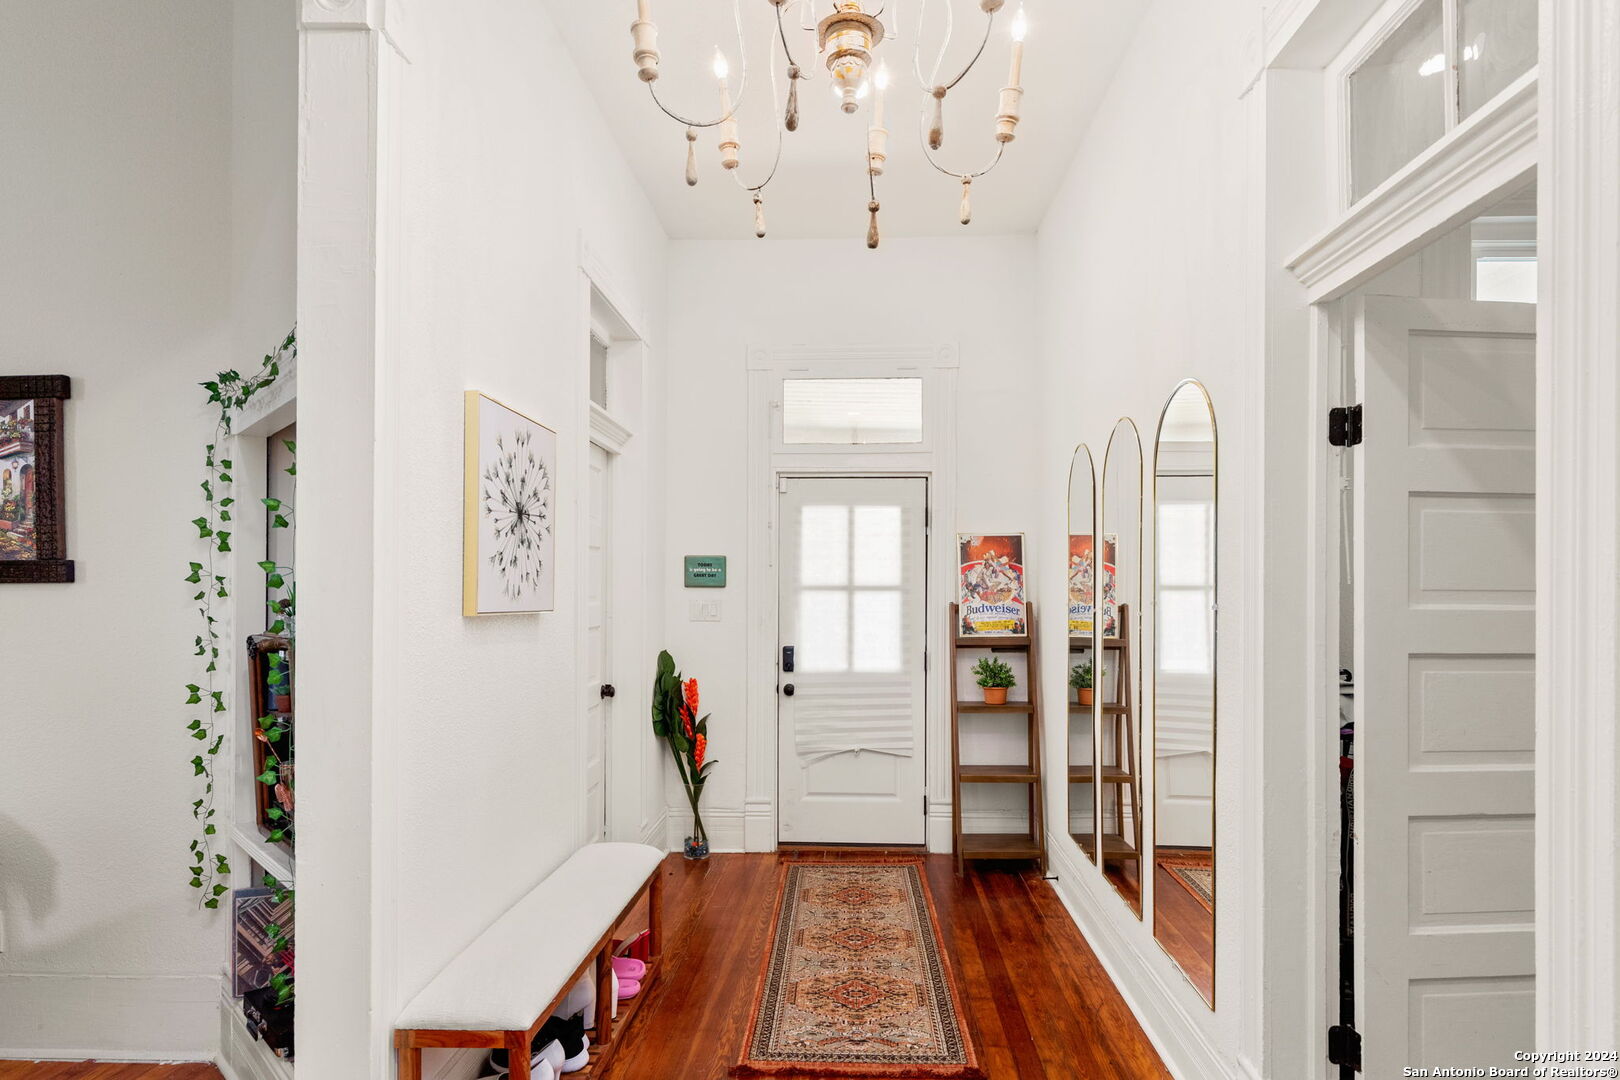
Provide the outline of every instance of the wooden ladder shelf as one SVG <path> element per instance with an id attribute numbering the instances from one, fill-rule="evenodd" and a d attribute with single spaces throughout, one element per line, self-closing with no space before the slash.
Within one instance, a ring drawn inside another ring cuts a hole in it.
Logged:
<path id="1" fill-rule="evenodd" d="M 1140 779 L 1137 768 L 1130 619 L 1132 614 L 1128 605 L 1120 604 L 1118 636 L 1102 639 L 1103 655 L 1113 654 L 1115 658 L 1114 700 L 1101 704 L 1103 730 L 1112 732 L 1113 761 L 1107 761 L 1104 740 L 1096 741 L 1101 773 L 1100 784 L 1114 792 L 1114 816 L 1117 832 L 1103 832 L 1103 820 L 1093 823 L 1101 838 L 1102 868 L 1106 870 L 1109 862 L 1140 861 L 1142 846 L 1142 813 Z M 1124 835 L 1124 803 L 1128 795 L 1131 807 L 1131 838 Z"/>
<path id="2" fill-rule="evenodd" d="M 1041 712 L 1037 636 L 1038 624 L 1033 603 L 1026 607 L 1028 634 L 1021 636 L 961 636 L 959 606 L 950 604 L 951 645 L 950 649 L 951 721 L 953 850 L 959 875 L 967 860 L 1031 859 L 1039 862 L 1043 876 L 1047 873 L 1041 743 Z M 966 697 L 960 684 L 959 653 L 965 650 L 1023 653 L 1027 657 L 1026 683 L 1029 700 L 993 705 Z M 1026 786 L 1028 799 L 1028 830 L 1023 833 L 965 833 L 962 824 L 962 792 L 965 784 L 1017 784 Z M 1021 716 L 1026 720 L 1027 752 L 1024 764 L 963 764 L 961 752 L 961 718 L 966 715 Z"/>

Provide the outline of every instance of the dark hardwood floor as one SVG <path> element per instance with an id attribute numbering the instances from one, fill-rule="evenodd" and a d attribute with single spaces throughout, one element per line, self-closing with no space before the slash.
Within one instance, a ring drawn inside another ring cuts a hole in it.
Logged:
<path id="1" fill-rule="evenodd" d="M 80 1063 L 0 1061 L 0 1080 L 223 1080 L 222 1075 L 211 1064 L 121 1064 L 90 1062 Z"/>
<path id="2" fill-rule="evenodd" d="M 1214 917 L 1163 865 L 1155 865 L 1155 935 L 1207 1002 L 1213 1000 L 1214 964 Z"/>
<path id="3" fill-rule="evenodd" d="M 926 873 L 964 1000 L 960 1003 L 989 1080 L 1130 1080 L 1170 1076 L 1052 888 L 1032 866 L 976 867 L 958 879 L 949 856 L 929 856 Z M 721 1080 L 738 1060 L 772 916 L 780 864 L 784 861 L 849 859 L 879 852 L 796 851 L 772 855 L 717 855 L 705 863 L 688 863 L 677 855 L 666 861 L 665 966 L 601 1080 Z"/>
<path id="4" fill-rule="evenodd" d="M 988 1080 L 1162 1080 L 1170 1075 L 1053 890 L 1032 865 L 978 866 L 958 879 L 949 856 L 927 856 L 927 876 L 963 999 L 960 1003 Z M 770 927 L 780 867 L 784 861 L 835 860 L 898 852 L 797 850 L 774 855 L 718 855 L 700 864 L 672 855 L 666 862 L 664 967 L 601 1080 L 722 1080 L 738 1058 Z M 0 1080 L 222 1080 L 210 1065 L 122 1065 L 0 1062 Z M 628 929 L 645 926 L 645 911 L 632 914 Z"/>

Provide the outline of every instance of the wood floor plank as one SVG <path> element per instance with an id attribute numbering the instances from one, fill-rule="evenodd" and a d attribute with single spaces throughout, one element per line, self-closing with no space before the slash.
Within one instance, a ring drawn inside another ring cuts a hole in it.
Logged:
<path id="1" fill-rule="evenodd" d="M 83 1062 L 31 1062 L 2 1060 L 0 1064 L 0 1080 L 223 1080 L 221 1073 L 210 1063 L 162 1064 Z"/>
<path id="2" fill-rule="evenodd" d="M 960 1006 L 988 1080 L 1167 1080 L 1169 1074 L 1054 891 L 1032 866 L 975 867 L 959 878 L 949 856 L 927 856 L 926 869 L 944 943 L 961 988 Z M 819 862 L 913 855 L 908 852 L 802 850 L 777 854 L 719 855 L 697 864 L 673 855 L 664 865 L 667 933 L 663 971 L 607 1069 L 596 1080 L 722 1080 L 741 1055 L 759 973 L 770 937 L 781 867 L 790 860 Z"/>

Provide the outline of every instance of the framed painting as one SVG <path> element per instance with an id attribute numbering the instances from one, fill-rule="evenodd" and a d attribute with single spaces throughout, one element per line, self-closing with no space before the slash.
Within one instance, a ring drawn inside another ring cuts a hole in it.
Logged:
<path id="1" fill-rule="evenodd" d="M 67 557 L 67 533 L 65 504 L 64 403 L 70 396 L 70 379 L 66 375 L 0 376 L 0 583 L 65 583 L 74 581 L 74 565 Z"/>
<path id="2" fill-rule="evenodd" d="M 959 568 L 958 597 L 960 619 L 959 636 L 1021 636 L 1028 633 L 1024 569 L 1024 538 L 1021 533 L 995 536 L 958 535 Z"/>
<path id="3" fill-rule="evenodd" d="M 475 390 L 465 393 L 466 430 L 464 504 L 464 616 L 550 612 L 555 608 L 555 589 L 557 437 L 553 430 Z"/>

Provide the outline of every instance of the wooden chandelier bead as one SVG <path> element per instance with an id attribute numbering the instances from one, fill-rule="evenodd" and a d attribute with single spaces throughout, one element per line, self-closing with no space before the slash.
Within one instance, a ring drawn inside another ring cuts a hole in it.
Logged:
<path id="1" fill-rule="evenodd" d="M 971 178 L 964 178 L 960 215 L 961 225 L 970 225 L 972 220 L 971 191 L 973 182 Z"/>
<path id="2" fill-rule="evenodd" d="M 867 237 L 867 245 L 869 249 L 878 249 L 880 242 L 880 236 L 878 218 L 878 213 L 880 209 L 880 205 L 876 200 L 869 202 L 870 222 Z"/>
<path id="3" fill-rule="evenodd" d="M 944 131 L 943 102 L 947 93 L 947 88 L 943 86 L 938 86 L 931 92 L 934 99 L 933 115 L 928 137 L 928 141 L 930 148 L 937 151 L 942 147 Z"/>
<path id="4" fill-rule="evenodd" d="M 696 132 L 688 127 L 686 134 L 688 145 L 688 150 L 685 175 L 687 186 L 696 186 L 698 182 L 697 160 L 695 149 L 697 138 Z"/>
<path id="5" fill-rule="evenodd" d="M 638 77 L 645 82 L 653 82 L 659 78 L 659 66 L 660 55 L 656 45 L 657 35 L 656 25 L 650 21 L 638 20 L 631 26 L 634 43 L 634 58 L 638 68 Z"/>
<path id="6" fill-rule="evenodd" d="M 801 69 L 796 65 L 790 65 L 788 72 L 790 86 L 784 123 L 787 131 L 794 132 L 798 130 L 799 124 L 799 97 L 797 83 L 801 77 Z"/>

